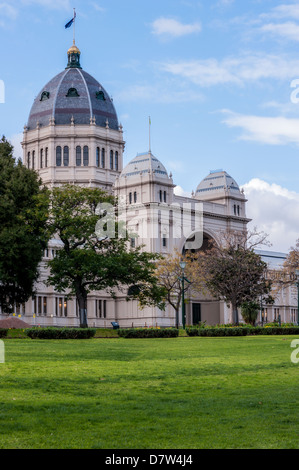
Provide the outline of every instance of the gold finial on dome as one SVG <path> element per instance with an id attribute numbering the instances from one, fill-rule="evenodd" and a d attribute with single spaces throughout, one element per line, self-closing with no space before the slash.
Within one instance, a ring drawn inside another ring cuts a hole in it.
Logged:
<path id="1" fill-rule="evenodd" d="M 75 41 L 74 39 L 73 41 L 73 45 L 69 48 L 68 53 L 69 54 L 75 53 L 80 54 L 81 54 L 81 53 L 78 47 L 76 46 Z"/>

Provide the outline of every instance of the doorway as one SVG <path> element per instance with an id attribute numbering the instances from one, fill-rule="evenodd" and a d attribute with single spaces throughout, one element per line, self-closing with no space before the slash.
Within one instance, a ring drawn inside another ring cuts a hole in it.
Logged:
<path id="1" fill-rule="evenodd" d="M 200 321 L 201 323 L 201 304 L 197 303 L 193 303 L 192 306 L 192 323 L 193 325 L 197 325 Z"/>

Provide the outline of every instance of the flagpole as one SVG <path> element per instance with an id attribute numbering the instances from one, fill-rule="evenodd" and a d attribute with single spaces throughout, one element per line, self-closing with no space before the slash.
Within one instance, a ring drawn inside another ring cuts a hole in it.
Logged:
<path id="1" fill-rule="evenodd" d="M 149 153 L 151 153 L 151 119 L 149 115 Z"/>
<path id="2" fill-rule="evenodd" d="M 75 20 L 76 16 L 75 7 L 74 9 L 74 14 L 73 29 L 73 43 L 75 46 Z"/>

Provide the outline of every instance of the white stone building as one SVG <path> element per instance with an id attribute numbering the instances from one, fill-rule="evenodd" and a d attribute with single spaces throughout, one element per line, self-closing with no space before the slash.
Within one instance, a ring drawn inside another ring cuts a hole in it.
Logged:
<path id="1" fill-rule="evenodd" d="M 182 252 L 188 243 L 193 243 L 192 247 L 199 248 L 203 241 L 203 247 L 209 238 L 217 239 L 219 233 L 229 229 L 244 231 L 249 220 L 246 216 L 246 197 L 233 178 L 221 170 L 214 171 L 202 180 L 190 198 L 177 196 L 174 192 L 175 184 L 171 175 L 159 160 L 149 151 L 135 157 L 123 169 L 123 154 L 125 146 L 122 127 L 119 123 L 113 102 L 101 84 L 80 67 L 80 50 L 74 45 L 68 50 L 68 67 L 45 85 L 34 101 L 23 136 L 23 161 L 28 167 L 37 170 L 45 185 L 52 186 L 67 183 L 98 187 L 114 193 L 119 198 L 129 226 L 136 237 L 132 237 L 132 243 L 145 245 L 148 251 L 165 253 L 172 252 L 176 246 Z M 154 326 L 175 326 L 175 313 L 169 305 L 164 312 L 154 308 L 140 309 L 136 301 L 127 302 L 121 292 L 114 300 L 106 292 L 95 292 L 89 295 L 87 313 L 89 326 L 102 327 L 111 327 L 111 322 L 117 321 L 121 327 Z M 54 256 L 60 244 L 55 240 L 51 240 L 41 265 L 36 297 L 22 306 L 16 306 L 16 315 L 22 316 L 23 320 L 32 325 L 61 326 L 79 326 L 79 317 L 76 299 L 66 300 L 65 294 L 57 292 L 44 284 L 47 274 L 47 260 Z M 206 320 L 208 324 L 227 323 L 229 319 L 229 309 L 224 303 L 205 298 L 187 299 L 186 310 L 186 325 Z"/>

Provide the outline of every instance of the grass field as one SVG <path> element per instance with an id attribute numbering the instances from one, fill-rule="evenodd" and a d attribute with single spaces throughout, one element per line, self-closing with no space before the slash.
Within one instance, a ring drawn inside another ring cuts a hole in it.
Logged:
<path id="1" fill-rule="evenodd" d="M 180 337 L 173 339 L 129 339 L 55 340 L 5 339 L 5 363 L 0 365 L 0 449 L 7 449 L 299 449 L 299 365 L 290 361 L 292 336 L 267 337 L 203 338 Z"/>

